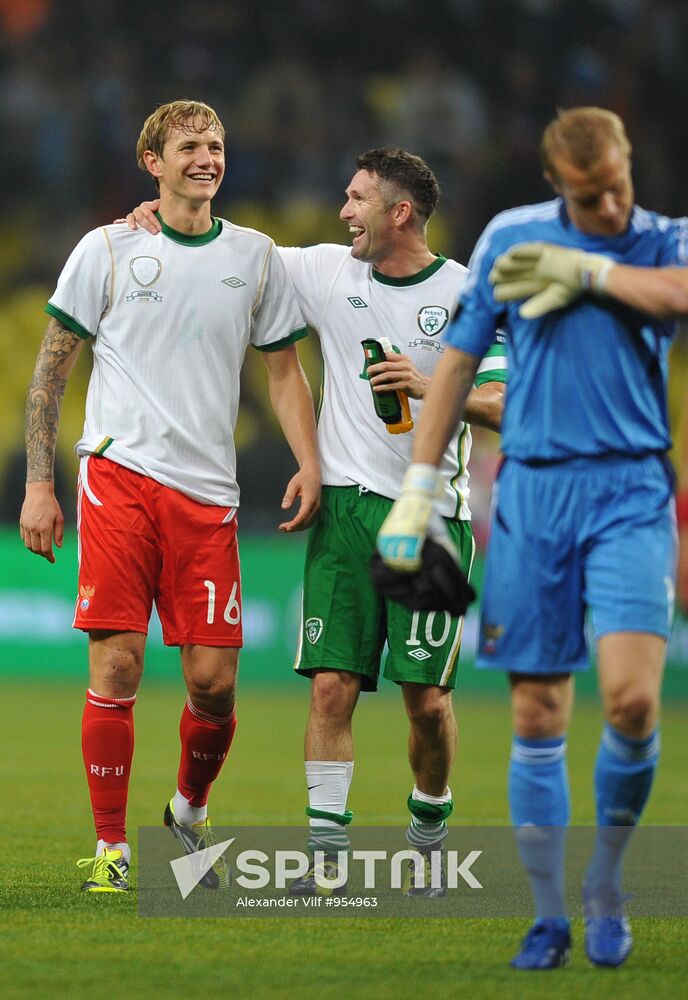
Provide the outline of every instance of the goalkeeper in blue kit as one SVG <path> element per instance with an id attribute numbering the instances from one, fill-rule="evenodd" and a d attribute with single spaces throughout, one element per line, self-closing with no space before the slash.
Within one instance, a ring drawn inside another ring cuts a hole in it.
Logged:
<path id="1" fill-rule="evenodd" d="M 379 533 L 378 548 L 387 565 L 412 572 L 419 564 L 437 479 L 436 465 L 463 406 L 478 363 L 499 326 L 506 330 L 510 381 L 502 427 L 503 464 L 498 478 L 484 585 L 478 665 L 509 672 L 514 730 L 509 770 L 509 803 L 522 861 L 530 877 L 536 919 L 511 964 L 518 969 L 550 969 L 566 964 L 572 944 L 563 883 L 565 829 L 570 818 L 565 738 L 573 705 L 574 675 L 588 666 L 583 620 L 589 611 L 596 636 L 599 680 L 605 719 L 593 775 L 598 834 L 583 885 L 586 954 L 595 965 L 619 966 L 633 946 L 630 927 L 624 913 L 621 872 L 624 849 L 648 799 L 659 754 L 658 720 L 661 682 L 673 608 L 676 551 L 672 473 L 666 455 L 671 443 L 666 414 L 667 356 L 674 330 L 666 309 L 648 315 L 601 294 L 614 273 L 632 266 L 654 268 L 683 264 L 687 225 L 635 207 L 628 140 L 619 117 L 596 107 L 563 111 L 545 130 L 541 146 L 545 175 L 558 196 L 550 202 L 508 210 L 490 221 L 475 248 L 456 319 L 445 335 L 449 348 L 439 364 L 426 397 L 404 489 Z"/>

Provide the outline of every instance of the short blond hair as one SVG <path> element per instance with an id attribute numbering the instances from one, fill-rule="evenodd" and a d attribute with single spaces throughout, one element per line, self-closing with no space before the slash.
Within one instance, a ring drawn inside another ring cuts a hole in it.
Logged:
<path id="1" fill-rule="evenodd" d="M 545 128 L 540 145 L 541 158 L 544 170 L 556 178 L 555 158 L 561 157 L 582 170 L 587 170 L 599 161 L 610 145 L 616 145 L 622 153 L 630 159 L 632 147 L 626 133 L 622 119 L 613 112 L 597 107 L 579 107 L 557 112 L 557 117 Z"/>
<path id="2" fill-rule="evenodd" d="M 147 169 L 142 156 L 148 149 L 160 157 L 172 128 L 181 128 L 191 133 L 213 130 L 224 140 L 225 130 L 217 114 L 213 108 L 202 102 L 187 100 L 178 100 L 161 105 L 146 119 L 137 142 L 136 150 L 138 166 L 143 170 Z"/>

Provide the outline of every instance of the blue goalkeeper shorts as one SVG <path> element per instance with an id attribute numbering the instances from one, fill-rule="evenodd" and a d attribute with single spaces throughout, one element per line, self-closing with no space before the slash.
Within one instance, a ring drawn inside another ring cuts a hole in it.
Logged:
<path id="1" fill-rule="evenodd" d="M 585 636 L 585 617 L 589 611 L 596 636 L 622 631 L 645 632 L 668 638 L 673 612 L 677 544 L 673 484 L 665 459 L 651 454 L 637 459 L 618 457 L 583 459 L 532 467 L 510 459 L 503 464 L 496 484 L 483 590 L 478 660 L 479 667 L 535 674 L 576 672 L 587 668 L 589 660 Z"/>

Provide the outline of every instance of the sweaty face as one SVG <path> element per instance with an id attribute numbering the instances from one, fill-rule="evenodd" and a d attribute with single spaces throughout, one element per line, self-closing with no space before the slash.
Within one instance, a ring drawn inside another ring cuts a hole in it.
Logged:
<path id="1" fill-rule="evenodd" d="M 391 213 L 394 206 L 389 199 L 389 191 L 383 192 L 384 184 L 376 175 L 360 169 L 354 176 L 346 191 L 347 200 L 340 213 L 341 220 L 348 224 L 352 237 L 352 257 L 367 263 L 380 263 L 391 251 L 396 230 L 391 219 Z"/>
<path id="2" fill-rule="evenodd" d="M 587 169 L 581 169 L 562 157 L 553 158 L 551 174 L 547 176 L 554 188 L 564 199 L 570 220 L 584 234 L 611 237 L 622 234 L 627 228 L 633 204 L 634 194 L 629 157 L 615 144 L 610 144 L 597 162 Z"/>
<path id="3" fill-rule="evenodd" d="M 225 166 L 223 140 L 215 129 L 207 129 L 197 132 L 192 125 L 188 129 L 177 127 L 171 129 L 164 146 L 162 155 L 156 159 L 160 183 L 178 197 L 201 202 L 211 200 L 219 187 L 224 174 Z"/>

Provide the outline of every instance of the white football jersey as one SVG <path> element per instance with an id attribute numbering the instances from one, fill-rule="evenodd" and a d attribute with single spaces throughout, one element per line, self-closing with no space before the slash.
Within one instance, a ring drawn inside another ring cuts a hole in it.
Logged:
<path id="1" fill-rule="evenodd" d="M 400 352 L 409 356 L 418 370 L 430 377 L 444 349 L 439 337 L 453 315 L 468 269 L 440 255 L 433 264 L 411 278 L 389 278 L 353 257 L 348 246 L 326 244 L 305 248 L 278 248 L 295 288 L 300 306 L 308 324 L 320 335 L 324 368 L 318 419 L 318 438 L 325 486 L 359 485 L 393 500 L 400 495 L 403 477 L 411 460 L 413 432 L 391 435 L 375 412 L 370 384 L 364 373 L 364 355 L 361 340 L 387 337 Z M 446 516 L 470 520 L 467 464 L 471 445 L 470 426 L 461 424 L 446 450 L 440 468 L 445 490 L 437 509 Z M 499 342 L 481 363 L 476 383 L 506 380 L 505 348 Z M 422 401 L 410 399 L 411 416 L 417 422 Z"/>
<path id="2" fill-rule="evenodd" d="M 239 498 L 233 436 L 239 401 L 240 371 L 248 344 L 260 350 L 277 350 L 307 334 L 290 282 L 272 240 L 263 234 L 216 218 L 208 234 L 190 237 L 166 227 L 155 237 L 140 228 L 133 232 L 121 223 L 88 232 L 69 257 L 46 311 L 80 336 L 93 339 L 93 369 L 88 389 L 84 432 L 76 447 L 78 455 L 100 454 L 208 505 L 236 506 Z"/>

